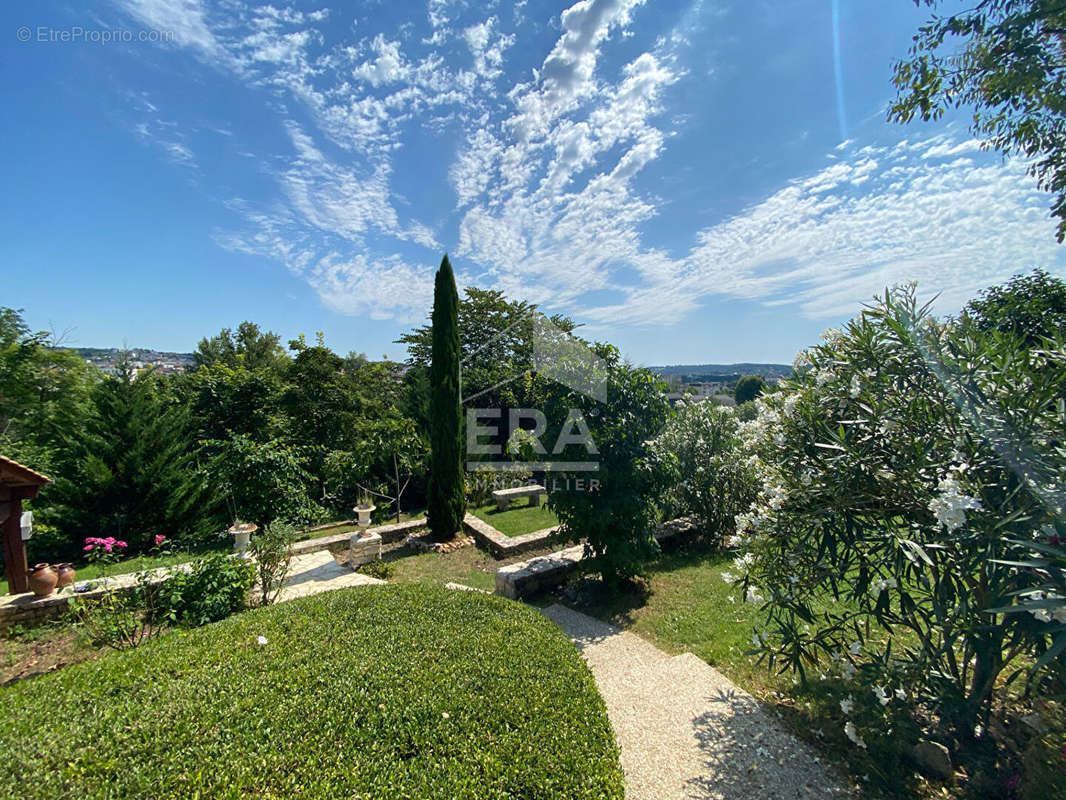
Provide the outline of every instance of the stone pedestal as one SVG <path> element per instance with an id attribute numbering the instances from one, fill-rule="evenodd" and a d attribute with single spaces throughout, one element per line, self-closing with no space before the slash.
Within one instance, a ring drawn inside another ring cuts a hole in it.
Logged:
<path id="1" fill-rule="evenodd" d="M 380 535 L 374 531 L 369 533 L 353 535 L 350 540 L 349 557 L 349 564 L 353 569 L 367 563 L 381 558 L 382 550 L 382 541 Z"/>

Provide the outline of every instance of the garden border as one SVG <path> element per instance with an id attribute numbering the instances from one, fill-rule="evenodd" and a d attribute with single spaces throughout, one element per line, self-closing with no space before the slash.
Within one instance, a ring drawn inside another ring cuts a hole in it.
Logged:
<path id="1" fill-rule="evenodd" d="M 463 521 L 464 528 L 472 535 L 477 542 L 485 546 L 494 557 L 501 558 L 516 555 L 536 549 L 546 543 L 558 530 L 559 526 L 555 526 L 514 537 L 508 537 L 488 523 L 467 511 Z"/>

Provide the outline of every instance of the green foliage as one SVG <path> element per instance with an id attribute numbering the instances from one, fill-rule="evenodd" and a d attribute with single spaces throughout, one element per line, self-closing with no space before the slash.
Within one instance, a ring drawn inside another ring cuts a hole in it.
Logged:
<path id="1" fill-rule="evenodd" d="M 261 604 L 268 605 L 276 599 L 287 575 L 292 555 L 292 545 L 297 537 L 297 532 L 291 525 L 281 522 L 273 522 L 251 537 L 249 551 L 254 560 L 256 568 L 256 586 L 259 591 Z"/>
<path id="2" fill-rule="evenodd" d="M 395 574 L 396 568 L 394 564 L 379 558 L 359 566 L 357 571 L 382 580 L 389 580 Z"/>
<path id="3" fill-rule="evenodd" d="M 1013 683 L 1024 682 L 1032 692 L 1048 691 L 1049 668 L 1066 646 L 1066 601 L 1047 592 L 1055 565 L 1034 566 L 1063 518 L 1061 467 L 1066 459 L 1066 427 L 1060 390 L 1066 381 L 1066 357 L 1061 339 L 1030 350 L 1021 338 L 995 331 L 981 332 L 969 317 L 941 326 L 915 305 L 913 291 L 900 288 L 805 354 L 810 366 L 763 403 L 763 414 L 747 428 L 748 447 L 757 454 L 764 485 L 756 508 L 737 522 L 754 554 L 741 560 L 749 600 L 766 603 L 766 630 L 756 634 L 765 658 L 801 672 L 829 656 L 865 691 L 893 686 L 968 741 L 978 721 L 1000 707 Z M 828 611 L 815 607 L 827 596 L 837 601 Z M 861 736 L 887 735 L 874 728 Z"/>
<path id="4" fill-rule="evenodd" d="M 671 514 L 694 514 L 702 521 L 706 541 L 716 546 L 727 536 L 733 533 L 735 516 L 750 508 L 757 496 L 758 480 L 754 467 L 748 463 L 748 454 L 742 447 L 738 429 L 739 424 L 732 407 L 717 407 L 708 401 L 680 405 L 655 443 L 658 452 L 676 461 L 683 480 L 668 491 L 674 505 Z"/>
<path id="5" fill-rule="evenodd" d="M 1044 338 L 1066 333 L 1066 282 L 1040 269 L 1035 269 L 1028 275 L 1016 275 L 1005 285 L 992 287 L 982 292 L 979 297 L 969 302 L 964 309 L 964 314 L 970 317 L 981 331 L 996 330 L 1021 337 L 1028 346 L 1035 346 Z"/>
<path id="6" fill-rule="evenodd" d="M 463 365 L 462 388 L 464 398 L 477 396 L 478 406 L 489 408 L 527 407 L 531 404 L 523 383 L 512 382 L 514 377 L 530 369 L 533 363 L 536 305 L 520 301 L 511 301 L 500 291 L 467 287 L 458 303 L 459 346 Z M 429 389 L 428 373 L 432 352 L 432 325 L 426 325 L 400 337 L 396 343 L 407 345 L 413 381 L 421 385 L 427 394 Z M 559 330 L 571 332 L 578 326 L 566 316 L 554 315 L 549 320 Z"/>
<path id="7" fill-rule="evenodd" d="M 465 507 L 463 480 L 463 454 L 460 385 L 460 358 L 458 316 L 458 300 L 451 266 L 446 254 L 436 275 L 432 326 L 430 462 L 429 491 L 427 517 L 431 534 L 439 541 L 449 540 L 460 530 Z"/>
<path id="8" fill-rule="evenodd" d="M 607 402 L 602 403 L 582 393 L 552 382 L 545 386 L 545 413 L 551 424 L 575 431 L 586 425 L 591 438 L 590 445 L 570 444 L 552 460 L 561 471 L 550 476 L 563 487 L 549 494 L 549 506 L 561 522 L 561 537 L 572 542 L 584 539 L 590 569 L 598 570 L 609 584 L 639 574 L 643 565 L 659 551 L 652 532 L 659 515 L 655 501 L 676 478 L 674 466 L 651 448 L 651 439 L 661 432 L 669 415 L 665 384 L 654 373 L 622 363 L 617 350 L 609 345 L 596 345 L 595 351 L 607 376 Z M 565 471 L 565 459 L 599 462 L 597 472 Z M 598 484 L 590 490 L 592 480 Z"/>
<path id="9" fill-rule="evenodd" d="M 221 364 L 233 368 L 241 367 L 253 371 L 261 369 L 282 370 L 289 359 L 280 344 L 280 337 L 272 332 L 262 332 L 256 324 L 246 320 L 238 326 L 236 334 L 229 328 L 223 329 L 217 336 L 202 339 L 193 355 L 197 369 Z"/>
<path id="10" fill-rule="evenodd" d="M 19 311 L 0 306 L 0 452 L 48 475 L 57 467 L 57 456 L 67 437 L 81 430 L 87 411 L 90 393 L 98 376 L 75 352 L 61 348 L 48 332 L 31 332 Z"/>
<path id="11" fill-rule="evenodd" d="M 752 401 L 764 393 L 766 385 L 761 376 L 755 375 L 748 375 L 742 377 L 737 381 L 734 392 L 735 401 L 739 405 Z"/>
<path id="12" fill-rule="evenodd" d="M 195 560 L 187 570 L 176 569 L 160 588 L 157 608 L 162 616 L 181 625 L 196 627 L 221 620 L 246 608 L 248 595 L 256 580 L 256 567 L 252 561 L 235 556 L 217 553 Z"/>
<path id="13" fill-rule="evenodd" d="M 40 796 L 185 798 L 189 797 L 416 798 L 458 800 L 493 797 L 622 800 L 623 779 L 607 713 L 589 671 L 568 639 L 536 610 L 494 597 L 421 585 L 376 587 L 331 592 L 251 611 L 197 631 L 166 635 L 132 652 L 114 654 L 5 688 L 5 703 L 17 712 L 0 717 L 0 797 L 22 797 L 28 785 Z"/>
<path id="14" fill-rule="evenodd" d="M 1066 25 L 1066 8 L 1057 0 L 979 0 L 956 12 L 935 16 L 915 34 L 909 57 L 894 65 L 897 97 L 889 112 L 889 119 L 904 123 L 916 118 L 926 120 L 939 119 L 948 108 L 971 107 L 973 111 L 972 131 L 988 146 L 1007 154 L 1018 154 L 1031 159 L 1030 173 L 1037 177 L 1040 186 L 1053 194 L 1052 215 L 1059 218 L 1058 237 L 1060 243 L 1066 234 L 1066 92 L 1062 71 L 1062 33 Z M 942 6 L 942 0 L 915 0 L 917 5 Z M 948 49 L 948 41 L 959 41 L 959 49 Z"/>
<path id="15" fill-rule="evenodd" d="M 261 443 L 245 435 L 236 435 L 231 438 L 204 443 L 211 457 L 204 470 L 216 493 L 222 498 L 229 520 L 238 519 L 250 520 L 263 528 L 276 520 L 289 520 L 306 524 L 321 516 L 321 511 L 309 498 L 306 488 L 311 479 L 300 451 L 279 440 Z"/>
<path id="16" fill-rule="evenodd" d="M 194 538 L 204 530 L 205 490 L 197 475 L 190 422 L 186 409 L 169 401 L 162 384 L 152 373 L 135 377 L 129 363 L 122 363 L 116 376 L 101 381 L 93 388 L 90 411 L 83 430 L 74 432 L 64 445 L 62 469 L 51 492 L 54 517 L 71 538 L 115 536 L 128 542 L 134 552 L 146 550 L 157 533 L 178 540 Z M 72 552 L 78 552 L 72 540 Z"/>

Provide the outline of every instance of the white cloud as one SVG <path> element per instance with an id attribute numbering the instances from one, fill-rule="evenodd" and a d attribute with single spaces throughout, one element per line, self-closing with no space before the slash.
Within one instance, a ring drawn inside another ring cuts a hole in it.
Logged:
<path id="1" fill-rule="evenodd" d="M 119 7 L 138 20 L 149 30 L 171 33 L 177 44 L 197 49 L 210 56 L 220 53 L 220 45 L 208 25 L 206 12 L 200 0 L 116 0 Z"/>
<path id="2" fill-rule="evenodd" d="M 329 253 L 314 266 L 309 275 L 309 281 L 327 306 L 341 313 L 353 315 L 365 315 L 373 319 L 397 318 L 407 322 L 420 321 L 432 303 L 434 268 L 429 265 L 412 266 L 398 256 L 372 261 L 361 253 L 347 258 L 337 253 Z"/>

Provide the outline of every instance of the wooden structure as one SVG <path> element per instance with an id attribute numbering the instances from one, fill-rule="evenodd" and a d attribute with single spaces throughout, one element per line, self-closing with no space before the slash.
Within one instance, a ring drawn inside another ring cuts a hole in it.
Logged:
<path id="1" fill-rule="evenodd" d="M 0 521 L 2 525 L 3 555 L 9 592 L 14 594 L 28 591 L 26 554 L 21 532 L 22 500 L 35 498 L 42 487 L 52 482 L 49 478 L 10 459 L 0 456 Z"/>

